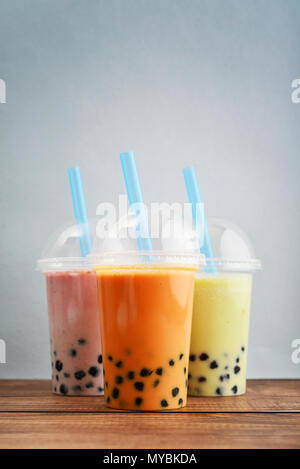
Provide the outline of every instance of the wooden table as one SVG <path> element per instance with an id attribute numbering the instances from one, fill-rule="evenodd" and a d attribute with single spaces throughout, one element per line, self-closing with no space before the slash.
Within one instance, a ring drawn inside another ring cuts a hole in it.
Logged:
<path id="1" fill-rule="evenodd" d="M 199 448 L 300 448 L 300 380 L 248 380 L 247 394 L 242 396 L 215 398 L 189 398 L 187 407 L 176 411 L 168 411 L 157 413 L 142 413 L 114 411 L 106 408 L 102 397 L 68 397 L 52 395 L 50 389 L 50 381 L 42 380 L 0 380 L 0 448 L 123 448 L 170 449 Z"/>

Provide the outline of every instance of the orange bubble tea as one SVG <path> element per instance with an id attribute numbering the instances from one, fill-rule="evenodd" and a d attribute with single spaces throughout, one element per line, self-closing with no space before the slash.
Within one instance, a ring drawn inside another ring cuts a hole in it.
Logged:
<path id="1" fill-rule="evenodd" d="M 186 404 L 188 366 L 194 282 L 194 269 L 186 267 L 145 265 L 116 267 L 96 268 L 102 337 L 105 391 L 105 402 L 108 407 L 119 409 L 153 411 L 180 408 Z"/>

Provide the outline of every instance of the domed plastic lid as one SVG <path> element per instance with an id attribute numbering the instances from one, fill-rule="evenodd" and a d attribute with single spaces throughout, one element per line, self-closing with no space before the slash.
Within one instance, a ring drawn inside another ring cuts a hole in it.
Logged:
<path id="1" fill-rule="evenodd" d="M 239 227 L 224 219 L 218 218 L 208 218 L 208 229 L 214 253 L 214 259 L 205 259 L 209 263 L 215 263 L 216 269 L 220 271 L 254 272 L 255 271 L 261 269 L 261 261 L 257 259 L 253 245 L 247 236 Z"/>
<path id="2" fill-rule="evenodd" d="M 87 258 L 81 257 L 80 240 L 80 231 L 77 224 L 74 221 L 67 223 L 53 233 L 48 240 L 42 253 L 42 257 L 37 262 L 37 270 L 42 272 L 53 271 L 85 270 L 91 270 L 91 266 Z M 93 218 L 90 222 L 90 226 L 92 237 L 95 238 L 96 220 Z"/>

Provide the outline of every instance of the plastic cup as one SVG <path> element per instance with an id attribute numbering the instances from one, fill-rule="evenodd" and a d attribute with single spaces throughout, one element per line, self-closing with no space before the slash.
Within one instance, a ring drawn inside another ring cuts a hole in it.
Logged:
<path id="1" fill-rule="evenodd" d="M 253 272 L 260 267 L 260 262 L 254 258 L 252 248 L 249 241 L 240 230 L 227 222 L 221 221 L 215 221 L 209 232 L 217 235 L 217 243 L 215 250 L 221 257 L 214 259 L 218 272 L 211 274 L 200 272 L 196 274 L 194 296 L 188 382 L 188 394 L 194 396 L 233 396 L 245 393 L 246 389 L 246 380 L 249 324 Z"/>
<path id="2" fill-rule="evenodd" d="M 161 254 L 161 252 L 130 253 L 96 257 L 93 262 L 97 277 L 99 306 L 100 311 L 103 354 L 105 393 L 105 402 L 107 407 L 139 411 L 159 411 L 182 408 L 186 403 L 188 379 L 188 357 L 189 353 L 195 272 L 197 268 L 195 261 L 187 256 Z"/>
<path id="3" fill-rule="evenodd" d="M 104 391 L 100 327 L 97 292 L 97 282 L 96 275 L 87 262 L 78 252 L 80 257 L 71 256 L 67 257 L 54 257 L 39 259 L 37 268 L 45 275 L 47 290 L 48 309 L 52 372 L 52 391 L 57 394 L 82 396 L 91 395 L 102 395 Z M 77 226 L 73 226 L 59 234 L 50 250 L 50 254 L 74 253 L 74 238 L 78 239 L 78 231 Z"/>

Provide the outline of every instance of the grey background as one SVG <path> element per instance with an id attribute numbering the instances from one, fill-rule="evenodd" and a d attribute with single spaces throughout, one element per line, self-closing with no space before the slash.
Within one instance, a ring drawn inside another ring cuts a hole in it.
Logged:
<path id="1" fill-rule="evenodd" d="M 90 215 L 94 214 L 96 205 L 102 201 L 117 202 L 117 194 L 125 192 L 118 153 L 133 149 L 136 155 L 146 201 L 187 201 L 181 169 L 190 163 L 196 166 L 208 215 L 227 218 L 241 226 L 250 235 L 265 269 L 255 277 L 250 337 L 249 377 L 300 377 L 300 366 L 291 362 L 291 341 L 300 337 L 299 298 L 299 224 L 300 194 L 299 186 L 300 106 L 291 102 L 291 81 L 300 76 L 300 0 L 229 0 L 225 1 L 181 0 L 0 0 L 0 76 L 7 84 L 7 104 L 0 104 L 1 207 L 1 296 L 0 337 L 7 343 L 7 365 L 0 364 L 0 378 L 46 378 L 50 376 L 50 368 L 45 287 L 42 275 L 34 271 L 35 264 L 49 235 L 73 215 L 67 176 L 67 167 L 80 165 L 83 173 Z"/>

